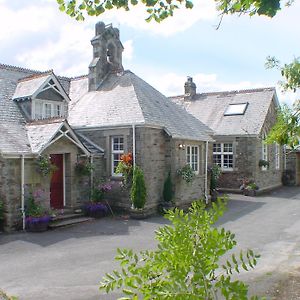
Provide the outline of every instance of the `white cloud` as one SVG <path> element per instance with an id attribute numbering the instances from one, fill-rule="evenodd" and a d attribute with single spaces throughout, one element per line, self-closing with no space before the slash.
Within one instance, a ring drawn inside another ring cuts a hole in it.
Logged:
<path id="1" fill-rule="evenodd" d="M 197 87 L 197 93 L 209 92 L 226 91 L 248 89 L 257 88 L 266 86 L 266 84 L 260 83 L 256 83 L 248 81 L 242 81 L 234 83 L 221 81 L 216 74 L 210 74 L 198 73 L 191 75 Z M 186 81 L 187 77 L 173 73 L 168 73 L 164 74 L 154 74 L 150 75 L 144 74 L 144 79 L 153 85 L 154 87 L 167 96 L 179 95 L 184 93 L 184 84 Z"/>
<path id="2" fill-rule="evenodd" d="M 124 60 L 128 60 L 128 61 L 132 60 L 133 56 L 133 50 L 134 52 L 133 45 L 133 40 L 128 40 L 123 43 L 124 48 L 123 55 L 124 56 L 122 56 Z"/>
<path id="3" fill-rule="evenodd" d="M 56 12 L 52 6 L 46 6 L 42 9 L 37 6 L 28 6 L 24 8 L 18 10 L 13 8 L 11 9 L 6 5 L 4 1 L 0 1 L 0 37 L 1 43 L 6 42 L 10 40 L 14 40 L 23 36 L 24 34 L 31 33 L 43 32 L 48 29 L 55 19 Z"/>
<path id="4" fill-rule="evenodd" d="M 23 65 L 30 68 L 39 69 L 43 70 L 48 69 L 55 68 L 55 72 L 58 74 L 72 76 L 82 74 L 87 74 L 88 66 L 92 58 L 92 48 L 89 41 L 94 33 L 92 29 L 79 23 L 69 23 L 60 28 L 60 31 L 57 32 L 57 39 L 53 40 L 49 39 L 46 43 L 36 46 L 28 51 L 27 53 L 22 53 L 17 56 L 17 60 Z"/>
<path id="5" fill-rule="evenodd" d="M 176 33 L 185 31 L 197 22 L 201 20 L 213 20 L 217 18 L 217 14 L 214 1 L 208 0 L 196 0 L 198 1 L 193 1 L 194 5 L 193 9 L 186 9 L 182 7 L 175 11 L 174 16 L 166 19 L 160 23 L 153 21 L 148 24 L 145 20 L 147 16 L 145 6 L 141 5 L 138 5 L 131 8 L 130 11 L 118 10 L 114 10 L 106 12 L 103 16 L 104 21 L 109 21 L 110 23 L 113 19 L 116 24 L 118 23 L 129 26 L 137 30 L 142 30 L 151 32 L 155 34 L 166 36 L 170 36 Z"/>

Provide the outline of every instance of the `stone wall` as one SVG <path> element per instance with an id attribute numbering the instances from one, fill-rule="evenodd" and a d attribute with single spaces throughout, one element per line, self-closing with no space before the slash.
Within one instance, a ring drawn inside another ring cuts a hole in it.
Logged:
<path id="1" fill-rule="evenodd" d="M 284 175 L 284 180 L 283 184 L 288 185 L 296 185 L 297 183 L 297 163 L 299 163 L 297 159 L 297 156 L 299 160 L 299 152 L 292 152 L 288 151 L 288 152 L 286 155 L 286 169 Z"/>
<path id="2" fill-rule="evenodd" d="M 163 186 L 169 172 L 171 172 L 172 181 L 174 185 L 174 198 L 178 206 L 185 206 L 190 204 L 192 200 L 202 198 L 204 194 L 205 144 L 197 142 L 190 143 L 184 140 L 173 140 L 162 129 L 137 126 L 135 130 L 136 148 L 136 164 L 140 166 L 143 170 L 147 188 L 147 197 L 146 208 L 150 211 L 154 211 L 162 201 Z M 99 157 L 95 162 L 94 181 L 101 180 L 111 180 L 114 186 L 113 191 L 106 195 L 114 208 L 119 208 L 127 211 L 131 207 L 129 191 L 125 190 L 120 187 L 121 177 L 111 177 L 111 138 L 114 136 L 124 136 L 124 153 L 133 152 L 133 129 L 129 128 L 119 128 L 107 130 L 85 130 L 81 132 L 96 144 L 105 149 L 105 153 L 103 157 Z M 179 148 L 179 144 L 188 145 L 200 145 L 200 170 L 199 174 L 191 184 L 187 184 L 175 174 L 177 170 L 186 164 L 186 151 Z"/>
<path id="3" fill-rule="evenodd" d="M 21 181 L 20 183 L 21 175 L 21 159 L 18 158 L 14 159 L 4 159 L 0 156 L 0 197 L 4 204 L 4 227 L 5 231 L 10 231 L 20 229 L 22 223 L 22 219 L 20 210 L 21 206 Z"/>
<path id="4" fill-rule="evenodd" d="M 221 142 L 232 142 L 234 151 L 234 167 L 233 171 L 224 171 L 220 177 L 218 185 L 221 190 L 228 191 L 238 191 L 243 179 L 247 179 L 254 180 L 262 191 L 274 188 L 281 185 L 281 181 L 284 161 L 283 152 L 283 147 L 280 147 L 280 168 L 277 170 L 275 166 L 275 144 L 269 145 L 267 146 L 268 150 L 268 160 L 270 164 L 268 168 L 264 171 L 259 165 L 259 161 L 262 157 L 262 144 L 263 132 L 268 133 L 276 120 L 276 112 L 274 103 L 272 103 L 269 110 L 262 129 L 260 136 L 255 137 L 246 135 L 243 137 L 215 137 L 216 141 Z"/>

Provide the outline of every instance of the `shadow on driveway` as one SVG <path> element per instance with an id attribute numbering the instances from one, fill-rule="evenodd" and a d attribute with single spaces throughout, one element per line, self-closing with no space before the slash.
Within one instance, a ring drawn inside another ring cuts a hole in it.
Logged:
<path id="1" fill-rule="evenodd" d="M 160 216 L 156 216 L 149 219 L 141 221 L 118 217 L 108 217 L 101 219 L 92 220 L 88 222 L 75 225 L 58 228 L 57 229 L 39 233 L 39 232 L 34 233 L 30 232 L 19 232 L 7 234 L 5 233 L 0 234 L 0 246 L 14 241 L 24 241 L 24 242 L 36 244 L 42 247 L 46 247 L 69 239 L 78 239 L 94 237 L 100 237 L 115 236 L 130 235 L 129 231 L 135 230 L 136 227 L 141 227 L 143 223 L 153 224 L 153 227 L 157 227 L 157 225 L 163 225 L 167 223 L 167 220 Z"/>

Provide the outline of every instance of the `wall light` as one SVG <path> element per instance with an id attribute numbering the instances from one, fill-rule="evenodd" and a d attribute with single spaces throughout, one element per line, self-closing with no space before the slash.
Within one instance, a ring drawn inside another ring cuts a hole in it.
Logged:
<path id="1" fill-rule="evenodd" d="M 178 148 L 181 150 L 185 150 L 185 145 L 183 144 L 179 144 Z"/>

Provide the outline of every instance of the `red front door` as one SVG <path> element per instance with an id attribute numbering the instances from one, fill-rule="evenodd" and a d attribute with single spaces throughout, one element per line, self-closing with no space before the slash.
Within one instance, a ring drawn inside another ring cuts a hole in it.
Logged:
<path id="1" fill-rule="evenodd" d="M 57 169 L 53 174 L 51 179 L 50 190 L 50 204 L 51 208 L 58 209 L 63 208 L 64 206 L 64 184 L 63 175 L 64 177 L 63 170 L 63 154 L 52 154 L 51 157 L 51 162 L 56 165 Z"/>

